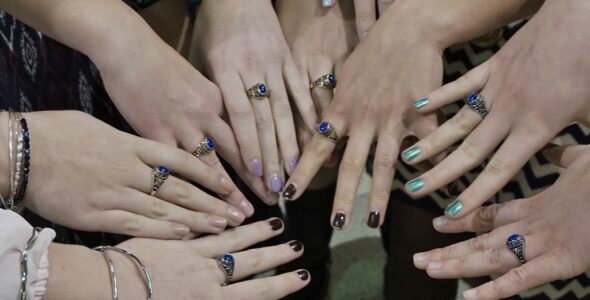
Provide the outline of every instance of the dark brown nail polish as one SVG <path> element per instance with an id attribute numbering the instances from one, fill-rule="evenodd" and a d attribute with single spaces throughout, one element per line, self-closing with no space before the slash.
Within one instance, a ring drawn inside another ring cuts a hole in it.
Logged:
<path id="1" fill-rule="evenodd" d="M 380 212 L 378 211 L 371 211 L 369 215 L 367 221 L 367 225 L 372 228 L 377 228 L 379 227 L 380 217 Z"/>
<path id="2" fill-rule="evenodd" d="M 335 216 L 333 223 L 333 226 L 338 229 L 342 229 L 343 225 L 344 226 L 346 218 L 345 214 L 341 212 L 338 212 Z"/>
<path id="3" fill-rule="evenodd" d="M 295 185 L 293 184 L 289 184 L 285 190 L 284 190 L 283 194 L 283 198 L 287 200 L 291 200 L 295 193 L 296 193 L 297 189 Z"/>
<path id="4" fill-rule="evenodd" d="M 460 193 L 460 192 L 456 184 L 455 183 L 451 183 L 447 185 L 447 189 L 449 193 L 449 196 L 454 197 L 458 196 Z"/>
<path id="5" fill-rule="evenodd" d="M 299 277 L 302 281 L 306 281 L 309 277 L 309 272 L 306 270 L 300 270 L 302 271 L 298 271 L 297 273 Z"/>
<path id="6" fill-rule="evenodd" d="M 302 242 L 297 240 L 296 240 L 289 242 L 289 246 L 291 247 L 293 251 L 298 252 L 302 250 L 303 246 Z"/>
<path id="7" fill-rule="evenodd" d="M 281 229 L 282 227 L 283 229 L 283 224 L 282 220 L 281 220 L 277 218 L 270 220 L 269 223 L 273 231 L 276 231 Z"/>

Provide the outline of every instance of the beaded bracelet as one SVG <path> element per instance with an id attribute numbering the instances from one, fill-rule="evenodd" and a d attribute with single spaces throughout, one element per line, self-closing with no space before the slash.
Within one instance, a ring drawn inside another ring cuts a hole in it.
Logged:
<path id="1" fill-rule="evenodd" d="M 27 121 L 20 113 L 10 110 L 9 113 L 8 123 L 9 139 L 8 144 L 9 154 L 10 194 L 3 204 L 4 208 L 9 209 L 20 214 L 24 208 L 24 198 L 28 184 L 30 168 L 30 138 Z"/>
<path id="2" fill-rule="evenodd" d="M 142 272 L 144 281 L 146 285 L 147 295 L 147 300 L 151 300 L 153 294 L 151 277 L 146 267 L 138 257 L 131 253 L 121 248 L 116 247 L 112 246 L 98 246 L 92 249 L 105 253 L 109 250 L 117 252 L 122 254 L 128 257 L 136 262 L 141 272 Z M 111 259 L 109 263 L 110 256 L 108 260 L 106 255 L 105 258 L 107 260 L 107 264 L 109 264 L 109 269 L 111 276 L 111 282 L 113 286 L 113 300 L 118 300 L 118 288 L 116 283 L 117 281 L 114 266 Z"/>

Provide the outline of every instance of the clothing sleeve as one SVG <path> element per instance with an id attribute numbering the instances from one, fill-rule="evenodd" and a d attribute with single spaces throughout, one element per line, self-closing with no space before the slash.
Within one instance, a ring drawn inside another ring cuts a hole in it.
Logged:
<path id="1" fill-rule="evenodd" d="M 0 299 L 17 299 L 21 284 L 20 275 L 20 257 L 21 253 L 31 236 L 33 231 L 33 227 L 19 215 L 9 210 L 0 210 Z M 48 248 L 55 236 L 55 232 L 51 229 L 44 229 L 38 233 L 37 238 L 28 254 L 27 269 L 28 272 L 26 290 L 28 299 L 40 300 L 45 293 L 48 276 Z"/>

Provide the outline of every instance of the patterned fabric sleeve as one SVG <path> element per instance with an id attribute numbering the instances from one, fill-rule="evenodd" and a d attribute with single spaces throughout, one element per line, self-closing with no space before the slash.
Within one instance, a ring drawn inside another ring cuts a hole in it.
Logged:
<path id="1" fill-rule="evenodd" d="M 8 210 L 0 210 L 0 271 L 0 299 L 17 299 L 20 287 L 20 256 L 22 250 L 31 236 L 33 227 L 23 219 L 20 215 Z M 45 293 L 48 276 L 48 270 L 49 264 L 47 254 L 49 245 L 55 236 L 55 232 L 51 229 L 43 229 L 38 236 L 33 246 L 28 255 L 28 271 L 26 291 L 28 299 L 40 300 Z"/>

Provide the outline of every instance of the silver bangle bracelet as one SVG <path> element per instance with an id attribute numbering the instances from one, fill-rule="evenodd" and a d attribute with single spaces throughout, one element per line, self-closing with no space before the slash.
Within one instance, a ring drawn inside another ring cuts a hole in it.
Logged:
<path id="1" fill-rule="evenodd" d="M 118 287 L 116 274 L 116 270 L 113 262 L 110 256 L 106 250 L 106 249 L 100 247 L 92 248 L 95 250 L 100 251 L 103 256 L 107 264 L 109 271 L 112 289 L 112 294 L 113 300 L 118 300 Z"/>
<path id="2" fill-rule="evenodd" d="M 28 276 L 28 264 L 27 266 L 28 258 L 28 254 L 30 250 L 35 242 L 37 237 L 37 231 L 34 227 L 32 234 L 24 248 L 21 253 L 20 260 L 21 284 L 18 297 L 17 299 L 24 300 L 27 298 L 26 287 Z"/>
<path id="3" fill-rule="evenodd" d="M 130 258 L 137 263 L 138 266 L 143 275 L 143 278 L 146 286 L 147 296 L 147 300 L 151 300 L 153 294 L 151 277 L 146 267 L 143 263 L 138 257 L 131 253 L 121 248 L 116 247 L 112 246 L 99 246 L 94 248 L 95 250 L 104 252 L 108 250 L 117 252 L 122 254 Z"/>

